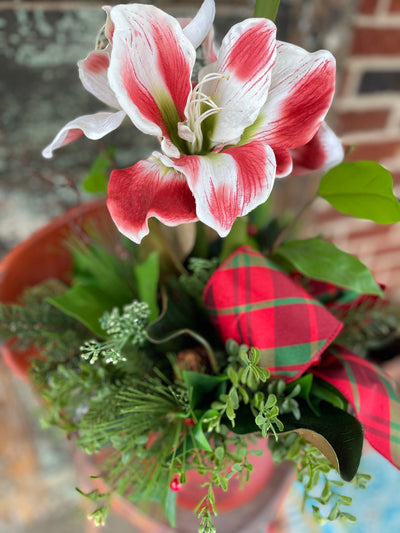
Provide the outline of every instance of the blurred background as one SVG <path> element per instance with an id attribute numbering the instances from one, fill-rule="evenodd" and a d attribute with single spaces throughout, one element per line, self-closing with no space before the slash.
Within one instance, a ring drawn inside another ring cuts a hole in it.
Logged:
<path id="1" fill-rule="evenodd" d="M 94 159 L 109 146 L 115 146 L 118 166 L 129 166 L 158 147 L 150 138 L 137 132 L 128 122 L 100 142 L 89 141 L 84 138 L 57 152 L 52 160 L 43 160 L 41 151 L 65 123 L 80 115 L 102 110 L 104 106 L 82 88 L 75 63 L 93 49 L 96 36 L 105 19 L 101 6 L 104 2 L 96 0 L 38 1 L 0 0 L 0 258 L 11 248 L 51 218 L 86 198 L 80 185 Z M 400 192 L 400 0 L 281 0 L 277 22 L 279 39 L 298 44 L 311 51 L 326 47 L 337 57 L 338 74 L 336 100 L 327 120 L 348 147 L 353 146 L 349 160 L 371 159 L 381 162 L 393 175 L 396 189 Z M 74 489 L 77 482 L 69 448 L 62 435 L 39 427 L 37 401 L 26 384 L 15 379 L 0 361 L 0 533 L 90 532 L 91 526 L 84 517 L 86 511 Z M 378 281 L 384 283 L 391 298 L 400 300 L 400 225 L 382 226 L 337 214 L 321 200 L 310 215 L 304 236 L 315 235 L 315 228 L 343 249 L 356 255 L 372 269 Z M 392 504 L 400 503 L 400 474 L 373 453 L 367 453 L 363 472 L 377 473 L 372 489 L 358 497 L 353 513 L 359 516 L 359 524 L 343 529 L 338 525 L 324 527 L 323 531 L 374 532 L 380 530 L 391 532 L 400 531 L 400 512 Z M 275 194 L 274 206 L 298 210 L 316 188 L 318 175 L 278 181 Z M 253 0 L 217 0 L 216 33 L 219 41 L 232 24 L 253 15 Z M 301 516 L 296 503 L 300 496 L 294 485 L 283 506 L 275 531 L 319 531 L 306 516 Z M 160 0 L 151 2 L 176 16 L 193 16 L 201 0 Z M 118 533 L 135 530 L 125 521 L 113 515 L 104 531 Z M 371 507 L 376 515 L 371 519 Z"/>

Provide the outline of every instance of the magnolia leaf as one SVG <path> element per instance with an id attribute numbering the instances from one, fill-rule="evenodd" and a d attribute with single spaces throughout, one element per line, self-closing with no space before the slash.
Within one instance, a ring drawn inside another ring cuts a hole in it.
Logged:
<path id="1" fill-rule="evenodd" d="M 328 171 L 320 183 L 318 194 L 340 212 L 360 218 L 371 220 L 381 224 L 388 224 L 400 221 L 400 204 L 393 192 L 393 180 L 390 172 L 376 162 L 372 161 L 360 161 L 358 162 L 344 162 Z"/>
<path id="2" fill-rule="evenodd" d="M 205 312 L 198 308 L 192 298 L 177 284 L 173 289 L 175 293 L 172 298 L 168 298 L 166 291 L 162 294 L 164 303 L 162 312 L 158 319 L 150 324 L 147 329 L 147 337 L 151 343 L 163 345 L 163 349 L 177 352 L 187 347 L 187 342 L 185 342 L 185 337 L 189 336 L 195 339 L 196 343 L 204 347 L 208 355 L 209 361 L 214 372 L 218 373 L 218 369 L 215 361 L 215 357 L 210 343 L 206 339 L 212 340 L 213 337 L 209 327 L 207 329 L 208 321 Z"/>
<path id="3" fill-rule="evenodd" d="M 321 402 L 319 406 L 320 414 L 316 415 L 305 403 L 301 402 L 299 406 L 301 414 L 300 420 L 296 420 L 292 414 L 285 414 L 278 416 L 284 425 L 284 433 L 294 431 L 303 437 L 317 448 L 329 460 L 345 481 L 350 481 L 356 475 L 361 457 L 363 442 L 363 431 L 362 426 L 356 418 L 345 411 L 341 410 L 326 402 Z"/>
<path id="4" fill-rule="evenodd" d="M 143 262 L 134 267 L 134 275 L 136 280 L 139 300 L 145 302 L 149 305 L 151 312 L 149 319 L 151 321 L 156 319 L 159 313 L 157 301 L 157 296 L 159 276 L 159 257 L 156 252 L 152 252 Z"/>
<path id="5" fill-rule="evenodd" d="M 314 279 L 332 283 L 338 286 L 350 289 L 358 293 L 382 296 L 383 294 L 382 290 L 376 282 L 368 268 L 355 257 L 347 253 L 342 251 L 332 244 L 320 238 L 314 238 L 310 239 L 297 241 L 290 241 L 282 244 L 274 251 L 273 260 L 279 264 L 284 263 L 289 264 L 296 270 L 308 277 Z"/>
<path id="6" fill-rule="evenodd" d="M 320 450 L 322 454 L 326 456 L 345 481 L 350 481 L 357 472 L 362 452 L 363 438 L 363 431 L 362 426 L 356 418 L 344 411 L 324 402 L 320 402 L 318 414 L 314 413 L 304 401 L 299 400 L 299 406 L 302 417 L 298 420 L 290 413 L 277 415 L 284 426 L 283 432 L 278 432 L 284 434 L 294 431 L 303 437 Z M 243 405 L 236 411 L 235 426 L 233 427 L 228 419 L 224 419 L 224 424 L 229 427 L 232 432 L 239 434 L 253 433 L 259 431 L 249 406 Z"/>

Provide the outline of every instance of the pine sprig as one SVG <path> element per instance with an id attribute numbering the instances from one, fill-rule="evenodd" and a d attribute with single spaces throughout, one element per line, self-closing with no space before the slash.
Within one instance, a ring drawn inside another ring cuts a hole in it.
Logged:
<path id="1" fill-rule="evenodd" d="M 13 339 L 13 347 L 18 350 L 25 350 L 32 347 L 37 348 L 44 357 L 61 360 L 71 357 L 78 349 L 87 335 L 87 331 L 79 322 L 60 311 L 49 303 L 46 298 L 62 292 L 67 288 L 57 280 L 47 280 L 46 282 L 27 290 L 24 294 L 20 305 L 0 303 L 0 337 L 7 339 Z"/>
<path id="2" fill-rule="evenodd" d="M 353 307 L 335 313 L 340 320 L 344 323 L 344 328 L 336 340 L 336 342 L 349 348 L 359 355 L 364 357 L 368 355 L 369 350 L 379 348 L 387 345 L 400 334 L 399 327 L 400 308 L 393 304 L 380 300 L 373 301 L 367 298 L 359 304 Z"/>

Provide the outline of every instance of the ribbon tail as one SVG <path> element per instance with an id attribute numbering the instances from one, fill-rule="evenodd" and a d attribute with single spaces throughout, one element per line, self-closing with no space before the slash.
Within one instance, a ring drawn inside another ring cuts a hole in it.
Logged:
<path id="1" fill-rule="evenodd" d="M 334 386 L 351 404 L 359 420 L 363 426 L 365 437 L 371 445 L 375 449 L 400 470 L 400 391 L 397 384 L 384 372 L 377 366 L 363 359 L 344 348 L 336 346 L 324 354 L 323 362 L 312 369 L 313 374 Z"/>

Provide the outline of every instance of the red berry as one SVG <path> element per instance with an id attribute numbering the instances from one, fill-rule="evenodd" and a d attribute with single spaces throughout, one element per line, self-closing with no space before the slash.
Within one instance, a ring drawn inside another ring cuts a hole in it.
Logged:
<path id="1" fill-rule="evenodd" d="M 191 418 L 184 418 L 183 421 L 185 425 L 190 426 L 194 426 L 195 423 L 193 419 Z"/>
<path id="2" fill-rule="evenodd" d="M 182 485 L 179 480 L 180 479 L 180 475 L 179 474 L 175 474 L 173 477 L 173 478 L 170 483 L 170 489 L 175 492 L 181 491 Z"/>

